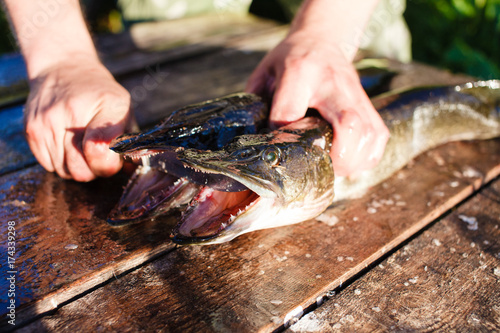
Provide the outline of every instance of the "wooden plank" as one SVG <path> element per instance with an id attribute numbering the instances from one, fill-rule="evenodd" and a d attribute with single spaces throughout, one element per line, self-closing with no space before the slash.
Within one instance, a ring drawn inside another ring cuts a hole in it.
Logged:
<path id="1" fill-rule="evenodd" d="M 10 270 L 3 269 L 0 276 L 2 290 L 8 290 L 8 271 L 13 270 L 17 271 L 16 278 L 17 323 L 19 324 L 41 313 L 55 309 L 60 304 L 82 293 L 137 266 L 174 247 L 171 243 L 165 241 L 169 235 L 168 225 L 175 221 L 171 218 L 162 218 L 138 225 L 121 228 L 111 228 L 105 221 L 106 216 L 118 199 L 126 177 L 122 175 L 85 184 L 69 181 L 65 181 L 51 173 L 47 173 L 40 167 L 32 167 L 0 178 L 0 195 L 1 201 L 0 224 L 3 236 L 0 245 L 6 256 L 7 242 L 7 229 L 10 221 L 14 221 L 16 235 L 14 265 Z M 6 307 L 1 307 L 2 319 L 6 319 Z"/>
<path id="2" fill-rule="evenodd" d="M 175 20 L 141 23 L 133 25 L 131 29 L 119 35 L 111 35 L 97 36 L 95 40 L 96 46 L 99 51 L 101 59 L 114 76 L 119 76 L 160 63 L 169 62 L 216 51 L 222 48 L 230 48 L 233 43 L 245 43 L 248 38 L 272 31 L 288 31 L 286 26 L 280 26 L 277 22 L 263 19 L 250 15 L 224 14 L 210 14 L 204 16 L 184 18 Z"/>
<path id="3" fill-rule="evenodd" d="M 333 330 L 343 332 L 370 331 L 438 331 L 442 332 L 459 331 L 500 331 L 500 282 L 500 180 L 498 177 L 492 184 L 482 189 L 479 193 L 381 263 L 371 271 L 289 328 L 291 332 L 328 332 Z"/>
<path id="4" fill-rule="evenodd" d="M 15 106 L 3 110 L 0 113 L 0 133 L 3 133 L 0 137 L 0 175 L 17 170 L 36 163 L 36 159 L 32 154 L 24 135 L 23 124 L 23 106 Z"/>
<path id="5" fill-rule="evenodd" d="M 379 186 L 375 187 L 362 198 L 331 208 L 320 218 L 292 226 L 249 233 L 227 244 L 209 246 L 177 248 L 164 256 L 117 279 L 58 309 L 56 313 L 48 315 L 25 327 L 26 331 L 47 330 L 70 331 L 77 329 L 130 331 L 143 330 L 189 331 L 209 331 L 268 332 L 278 328 L 293 318 L 293 314 L 311 305 L 379 259 L 386 253 L 406 240 L 500 173 L 500 139 L 479 142 L 448 144 L 418 157 L 416 161 Z"/>

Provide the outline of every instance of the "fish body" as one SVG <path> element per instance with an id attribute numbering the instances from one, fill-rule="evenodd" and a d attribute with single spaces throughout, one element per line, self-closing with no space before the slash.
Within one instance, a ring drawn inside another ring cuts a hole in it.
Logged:
<path id="1" fill-rule="evenodd" d="M 405 91 L 388 93 L 372 99 L 373 104 L 380 114 L 390 132 L 390 137 L 381 160 L 375 168 L 366 171 L 354 179 L 349 179 L 345 177 L 337 177 L 335 181 L 335 201 L 359 197 L 370 187 L 382 182 L 404 166 L 413 158 L 425 151 L 447 142 L 463 140 L 488 139 L 500 136 L 500 80 L 492 80 L 467 83 L 462 85 L 417 88 Z"/>
<path id="2" fill-rule="evenodd" d="M 329 154 L 333 132 L 328 123 L 318 118 L 306 118 L 266 134 L 246 134 L 235 137 L 220 149 L 206 149 L 198 147 L 185 147 L 174 151 L 176 163 L 182 164 L 186 174 L 203 175 L 208 178 L 217 177 L 234 186 L 234 190 L 226 191 L 209 183 L 199 184 L 184 209 L 179 223 L 172 232 L 172 240 L 181 244 L 218 243 L 228 241 L 244 233 L 260 229 L 276 227 L 305 221 L 320 214 L 333 202 L 358 196 L 368 188 L 384 180 L 401 168 L 419 153 L 449 141 L 471 139 L 485 139 L 500 136 L 500 81 L 492 80 L 456 86 L 424 88 L 388 94 L 372 100 L 391 132 L 384 155 L 378 166 L 353 180 L 341 177 L 335 179 Z M 162 159 L 155 156 L 146 145 L 139 149 L 132 150 L 130 155 L 139 154 L 148 160 L 151 167 L 161 166 Z M 162 146 L 155 144 L 155 150 Z"/>

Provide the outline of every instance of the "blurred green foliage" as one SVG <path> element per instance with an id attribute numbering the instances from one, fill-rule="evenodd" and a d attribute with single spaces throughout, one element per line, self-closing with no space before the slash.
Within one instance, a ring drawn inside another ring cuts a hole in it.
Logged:
<path id="1" fill-rule="evenodd" d="M 492 78 L 500 78 L 500 0 L 408 0 L 405 17 L 412 35 L 412 49 L 414 59 L 423 62 L 485 79 Z M 93 1 L 83 0 L 91 28 L 95 31 L 119 31 L 116 15 L 112 5 L 114 0 Z M 253 12 L 262 15 L 271 16 L 286 22 L 291 18 L 291 12 L 285 12 L 281 2 L 289 1 L 298 6 L 299 0 L 255 0 L 252 6 Z M 15 50 L 15 44 L 9 30 L 9 26 L 3 11 L 0 11 L 0 53 L 11 52 Z"/>
<path id="2" fill-rule="evenodd" d="M 412 49 L 414 59 L 441 67 L 447 68 L 455 72 L 461 72 L 485 79 L 492 78 L 500 78 L 500 0 L 408 0 L 405 17 L 412 35 Z"/>
<path id="3" fill-rule="evenodd" d="M 0 5 L 0 54 L 16 51 L 17 47 L 16 43 L 11 33 L 9 23 L 5 14 L 5 13 Z"/>

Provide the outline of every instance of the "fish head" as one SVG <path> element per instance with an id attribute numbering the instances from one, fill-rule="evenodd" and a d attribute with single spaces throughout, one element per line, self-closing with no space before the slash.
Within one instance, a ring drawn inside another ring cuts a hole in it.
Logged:
<path id="1" fill-rule="evenodd" d="M 226 177 L 240 184 L 244 189 L 237 192 L 226 192 L 214 190 L 208 186 L 203 187 L 184 212 L 180 222 L 173 232 L 173 240 L 179 243 L 222 243 L 246 232 L 300 222 L 318 215 L 330 204 L 333 198 L 333 170 L 329 153 L 331 145 L 332 133 L 330 125 L 322 119 L 311 117 L 306 118 L 267 134 L 244 135 L 237 137 L 223 149 L 215 151 L 185 149 L 176 156 L 184 165 L 196 172 L 219 175 L 219 177 Z"/>

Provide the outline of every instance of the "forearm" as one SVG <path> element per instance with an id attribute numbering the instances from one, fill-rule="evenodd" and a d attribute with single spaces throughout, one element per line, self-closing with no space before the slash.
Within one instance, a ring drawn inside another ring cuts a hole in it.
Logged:
<path id="1" fill-rule="evenodd" d="M 30 79 L 38 76 L 41 72 L 62 61 L 83 57 L 87 59 L 98 59 L 96 51 L 82 15 L 79 0 L 42 0 L 38 1 L 24 0 L 4 0 L 7 9 L 21 50 L 25 58 L 28 72 Z"/>
<path id="2" fill-rule="evenodd" d="M 355 53 L 359 46 L 363 33 L 365 27 L 374 9 L 379 0 L 305 0 L 293 21 L 291 26 L 290 33 L 301 32 L 305 32 L 309 38 L 315 38 L 338 47 L 350 61 L 354 58 Z"/>

